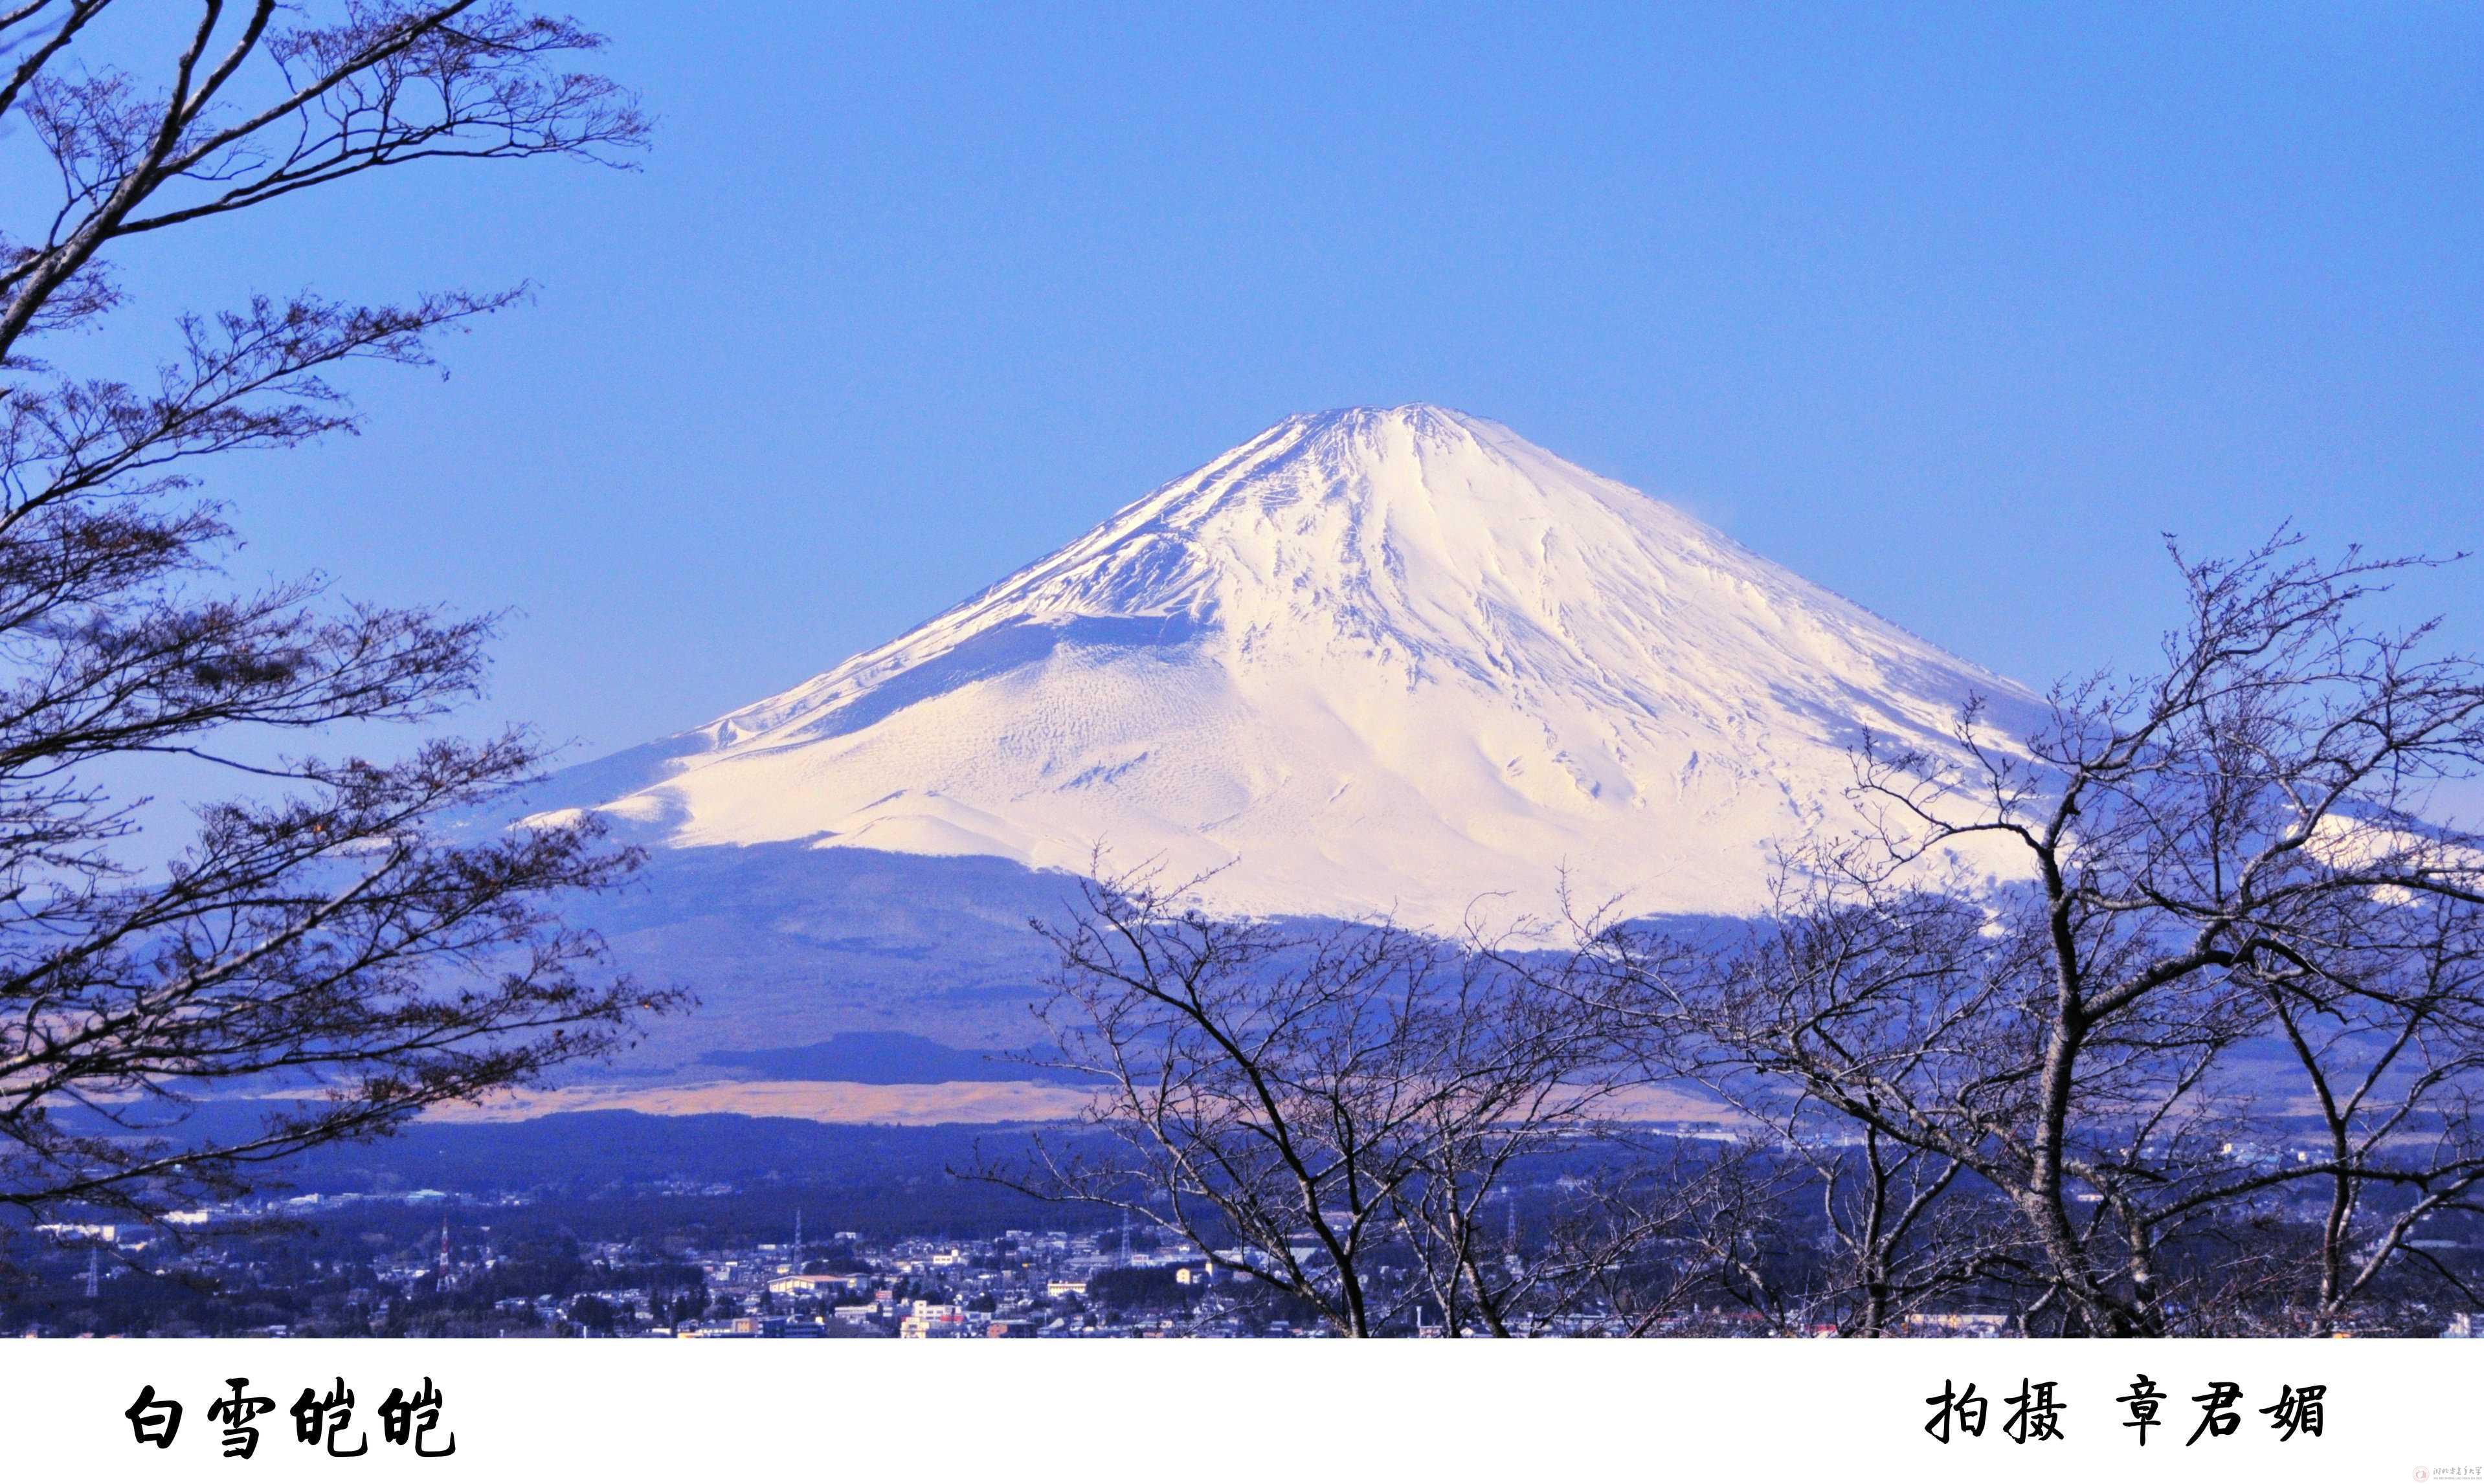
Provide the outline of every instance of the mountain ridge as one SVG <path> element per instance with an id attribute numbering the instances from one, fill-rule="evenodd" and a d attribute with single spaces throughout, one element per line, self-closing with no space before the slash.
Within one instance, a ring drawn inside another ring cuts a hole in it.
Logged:
<path id="1" fill-rule="evenodd" d="M 1388 912 L 1420 925 L 1452 925 L 1486 899 L 1515 914 L 1553 909 L 1559 877 L 1596 902 L 1620 895 L 1632 911 L 1747 912 L 1764 902 L 1770 843 L 1844 823 L 1849 746 L 1866 728 L 1937 749 L 1970 694 L 1991 705 L 1988 739 L 2005 746 L 2039 705 L 2029 692 L 1775 565 L 1683 512 L 1536 447 L 1499 423 L 1424 404 L 1296 415 L 1121 508 L 1085 535 L 890 641 L 712 722 L 555 777 L 555 790 L 646 842 L 685 846 L 794 842 L 932 855 L 995 855 L 1040 869 L 1085 871 L 1100 843 L 1117 865 L 1155 860 L 1230 911 L 1344 916 Z"/>

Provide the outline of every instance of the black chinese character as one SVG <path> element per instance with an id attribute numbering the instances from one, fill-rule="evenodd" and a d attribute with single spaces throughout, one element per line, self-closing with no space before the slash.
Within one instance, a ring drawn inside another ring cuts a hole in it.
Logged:
<path id="1" fill-rule="evenodd" d="M 2139 1429 L 2139 1444 L 2144 1446 L 2146 1443 L 2148 1430 L 2161 1424 L 2155 1419 L 2165 1393 L 2144 1373 L 2138 1375 L 2129 1391 L 2116 1400 L 2127 1406 L 2133 1417 L 2121 1425 Z"/>
<path id="2" fill-rule="evenodd" d="M 2273 1417 L 2271 1426 L 2282 1429 L 2281 1442 L 2291 1440 L 2298 1431 L 2313 1436 L 2322 1436 L 2325 1417 L 2325 1385 L 2311 1385 L 2299 1389 L 2284 1385 L 2279 1402 L 2272 1407 L 2260 1409 L 2261 1414 Z"/>
<path id="3" fill-rule="evenodd" d="M 1989 1402 L 1977 1396 L 1975 1384 L 1969 1383 L 1962 1394 L 1956 1390 L 1954 1382 L 1945 1380 L 1943 1392 L 1924 1399 L 1937 1410 L 1935 1416 L 1926 1423 L 1924 1430 L 1944 1445 L 1951 1441 L 1952 1422 L 1954 1417 L 1958 1431 L 1968 1436 L 1982 1437 L 1987 1420 Z"/>
<path id="4" fill-rule="evenodd" d="M 2233 1434 L 2240 1424 L 2240 1416 L 2233 1409 L 2233 1404 L 2243 1395 L 2240 1387 L 2228 1382 L 2212 1382 L 2208 1392 L 2191 1397 L 2194 1401 L 2202 1404 L 2203 1412 L 2200 1423 L 2186 1443 L 2186 1447 L 2199 1441 L 2201 1436 L 2224 1437 Z"/>
<path id="5" fill-rule="evenodd" d="M 259 1430 L 252 1424 L 255 1418 L 275 1410 L 276 1403 L 268 1397 L 244 1395 L 248 1378 L 227 1378 L 232 1393 L 228 1397 L 220 1397 L 208 1407 L 207 1417 L 210 1421 L 225 1423 L 223 1435 L 224 1456 L 248 1459 L 253 1456 L 259 1441 Z"/>
<path id="6" fill-rule="evenodd" d="M 426 1439 L 437 1425 L 443 1399 L 427 1375 L 420 1390 L 409 1399 L 401 1390 L 392 1388 L 387 1399 L 378 1408 L 386 1442 L 400 1446 L 411 1441 L 418 1457 L 444 1457 L 455 1453 L 455 1436 L 450 1433 L 446 1445 L 435 1449 L 427 1445 Z"/>
<path id="7" fill-rule="evenodd" d="M 123 1415 L 131 1423 L 135 1441 L 141 1444 L 151 1443 L 160 1449 L 169 1448 L 177 1433 L 183 1410 L 179 1402 L 169 1399 L 158 1399 L 151 1384 L 144 1387 L 136 1399 Z"/>
<path id="8" fill-rule="evenodd" d="M 2067 1405 L 2054 1400 L 2053 1395 L 2057 1383 L 2031 1384 L 2022 1377 L 2021 1390 L 2006 1399 L 2014 1408 L 2005 1423 L 2005 1432 L 2015 1444 L 2032 1441 L 2060 1440 L 2059 1415 Z"/>
<path id="9" fill-rule="evenodd" d="M 363 1435 L 354 1450 L 339 1449 L 342 1431 L 350 1423 L 355 1395 L 338 1377 L 334 1390 L 322 1396 L 307 1386 L 289 1412 L 296 1425 L 296 1441 L 312 1446 L 324 1443 L 329 1455 L 338 1457 L 357 1457 L 367 1450 L 367 1434 Z"/>

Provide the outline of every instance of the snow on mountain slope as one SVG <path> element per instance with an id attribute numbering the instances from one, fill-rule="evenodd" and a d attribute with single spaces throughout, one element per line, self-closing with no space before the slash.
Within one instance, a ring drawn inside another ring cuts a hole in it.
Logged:
<path id="1" fill-rule="evenodd" d="M 1848 823 L 1849 747 L 1864 728 L 1938 746 L 1969 693 L 1985 695 L 2005 731 L 2033 717 L 2034 697 L 1772 564 L 1677 510 L 1559 459 L 1495 423 L 1431 406 L 1296 416 L 1122 510 L 1088 535 L 900 638 L 700 729 L 575 771 L 570 793 L 639 837 L 682 846 L 793 841 L 921 854 L 1002 856 L 1030 866 L 1084 871 L 1099 844 L 1117 866 L 1156 859 L 1176 876 L 1215 870 L 1202 895 L 1224 910 L 1343 915 L 1390 911 L 1410 922 L 1453 925 L 1481 900 L 1494 919 L 1551 909 L 1560 873 L 1589 902 L 1623 894 L 1634 912 L 1743 912 L 1762 904 L 1773 841 Z"/>

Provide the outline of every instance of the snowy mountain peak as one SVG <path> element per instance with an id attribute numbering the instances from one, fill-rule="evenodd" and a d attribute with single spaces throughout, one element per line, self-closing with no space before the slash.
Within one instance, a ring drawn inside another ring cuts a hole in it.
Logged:
<path id="1" fill-rule="evenodd" d="M 1176 874 L 1216 870 L 1207 893 L 1222 906 L 1251 912 L 1396 913 L 1414 922 L 1453 923 L 1488 895 L 1510 912 L 1547 909 L 1558 876 L 1594 900 L 1623 893 L 1637 911 L 1743 911 L 1763 900 L 1772 841 L 1845 819 L 1850 744 L 1867 728 L 1937 746 L 1971 692 L 1988 697 L 2005 725 L 2034 698 L 1758 556 L 1682 512 L 1562 460 L 1488 419 L 1418 404 L 1295 416 L 1121 510 L 1088 534 L 898 639 L 685 736 L 641 750 L 655 769 L 599 807 L 660 842 L 688 845 L 793 840 L 921 853 L 1001 855 L 1034 866 L 1083 870 L 1099 844 L 1117 863 L 1155 859 Z"/>

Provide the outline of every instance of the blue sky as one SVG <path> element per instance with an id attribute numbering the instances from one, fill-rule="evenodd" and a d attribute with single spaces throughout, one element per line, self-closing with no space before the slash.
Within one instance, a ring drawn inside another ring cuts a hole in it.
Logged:
<path id="1" fill-rule="evenodd" d="M 485 719 L 529 718 L 588 755 L 702 721 L 897 634 L 1290 411 L 1427 399 L 1498 418 L 1544 445 L 1704 515 L 1753 548 L 1969 657 L 2028 681 L 2145 656 L 2174 599 L 2159 532 L 2229 552 L 2291 516 L 2321 544 L 2440 552 L 2484 546 L 2484 12 L 2471 6 L 1248 8 L 1224 11 L 580 3 L 661 121 L 642 173 L 554 166 L 406 172 L 219 225 L 126 258 L 142 313 L 298 286 L 373 296 L 534 281 L 537 302 L 446 346 L 450 378 L 389 371 L 358 379 L 370 429 L 314 453 L 232 463 L 218 479 L 253 540 L 243 570 L 319 567 L 371 598 L 515 609 Z M 2484 648 L 2484 579 L 2472 565 L 2408 595 Z"/>

